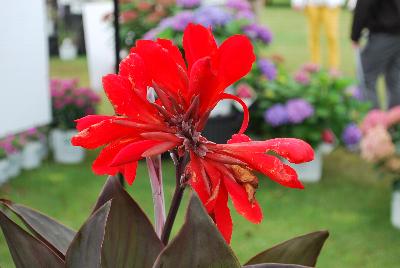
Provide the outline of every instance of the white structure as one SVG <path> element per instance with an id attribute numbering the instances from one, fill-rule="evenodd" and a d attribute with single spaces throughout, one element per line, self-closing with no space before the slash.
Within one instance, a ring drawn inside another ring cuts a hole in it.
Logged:
<path id="1" fill-rule="evenodd" d="M 48 50 L 47 37 L 45 0 L 15 0 L 3 2 L 0 12 L 0 123 L 0 138 L 7 134 L 19 132 L 27 129 L 33 127 L 46 124 L 51 121 L 51 109 L 49 91 Z"/>
<path id="2" fill-rule="evenodd" d="M 103 76 L 109 73 L 114 73 L 115 59 L 114 51 L 115 46 L 114 41 L 114 29 L 112 23 L 103 19 L 105 15 L 113 12 L 113 6 L 112 2 L 92 2 L 88 3 L 85 3 L 83 9 L 83 18 L 85 41 L 91 87 L 97 90 L 102 90 L 102 85 L 101 81 Z"/>

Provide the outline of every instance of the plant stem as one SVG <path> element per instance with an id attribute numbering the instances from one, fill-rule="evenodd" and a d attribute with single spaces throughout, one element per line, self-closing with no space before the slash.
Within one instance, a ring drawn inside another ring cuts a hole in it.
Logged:
<path id="1" fill-rule="evenodd" d="M 176 161 L 175 165 L 176 171 L 176 185 L 175 190 L 171 204 L 165 224 L 164 229 L 161 236 L 161 241 L 167 246 L 169 239 L 176 216 L 181 203 L 186 184 L 186 182 L 181 180 L 183 177 L 188 158 L 187 154 L 179 159 L 175 153 Z"/>
<path id="2" fill-rule="evenodd" d="M 163 183 L 161 167 L 161 155 L 146 158 L 146 161 L 148 169 L 150 180 L 151 185 L 154 208 L 155 226 L 155 230 L 159 238 L 161 238 L 161 235 L 164 228 L 165 220 L 165 203 L 164 198 Z"/>

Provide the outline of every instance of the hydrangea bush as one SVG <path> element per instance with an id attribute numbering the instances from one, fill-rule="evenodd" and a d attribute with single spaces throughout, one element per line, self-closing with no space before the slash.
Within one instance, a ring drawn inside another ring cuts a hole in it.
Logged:
<path id="1" fill-rule="evenodd" d="M 78 119 L 86 115 L 95 114 L 97 104 L 99 104 L 101 100 L 100 96 L 95 92 L 89 88 L 82 87 L 78 87 L 78 80 L 74 79 L 52 79 L 50 83 L 51 96 L 52 100 L 52 109 L 53 119 L 52 126 L 61 129 L 73 129 L 75 126 L 74 120 Z"/>
<path id="2" fill-rule="evenodd" d="M 276 64 L 278 72 L 274 78 L 264 83 L 264 89 L 258 92 L 257 104 L 252 109 L 252 123 L 249 129 L 256 135 L 271 137 L 300 137 L 316 147 L 323 142 L 334 142 L 335 137 L 352 149 L 357 145 L 361 137 L 361 132 L 357 125 L 362 119 L 370 104 L 361 101 L 359 89 L 352 85 L 352 80 L 324 70 L 313 64 L 306 64 L 298 71 L 291 75 L 285 71 L 281 64 Z"/>

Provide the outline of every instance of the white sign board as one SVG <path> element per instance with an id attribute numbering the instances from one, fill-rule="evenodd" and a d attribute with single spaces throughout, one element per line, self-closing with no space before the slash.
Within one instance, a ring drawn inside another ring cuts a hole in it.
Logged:
<path id="1" fill-rule="evenodd" d="M 110 20 L 104 20 L 104 16 L 113 12 L 113 6 L 112 2 L 92 2 L 90 3 L 85 3 L 83 7 L 83 15 L 84 33 L 90 80 L 90 84 L 93 89 L 100 90 L 102 89 L 102 85 L 101 81 L 103 76 L 110 73 L 114 73 L 115 59 L 114 31 L 112 23 Z"/>
<path id="2" fill-rule="evenodd" d="M 45 0 L 15 0 L 3 2 L 0 11 L 0 129 L 0 137 L 13 133 L 23 131 L 29 128 L 46 124 L 51 121 L 51 110 L 49 86 L 48 55 L 47 33 L 46 24 L 47 24 L 46 13 Z"/>

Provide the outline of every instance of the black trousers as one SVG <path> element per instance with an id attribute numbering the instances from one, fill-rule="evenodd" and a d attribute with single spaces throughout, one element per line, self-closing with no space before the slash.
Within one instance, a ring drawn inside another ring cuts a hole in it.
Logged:
<path id="1" fill-rule="evenodd" d="M 361 53 L 361 59 L 364 76 L 364 95 L 365 99 L 373 103 L 374 108 L 379 108 L 379 103 L 376 90 L 378 77 L 382 74 L 384 75 L 386 85 L 388 106 L 390 108 L 397 105 L 400 105 L 400 35 L 394 35 L 383 33 L 373 33 L 369 35 L 368 43 Z"/>

